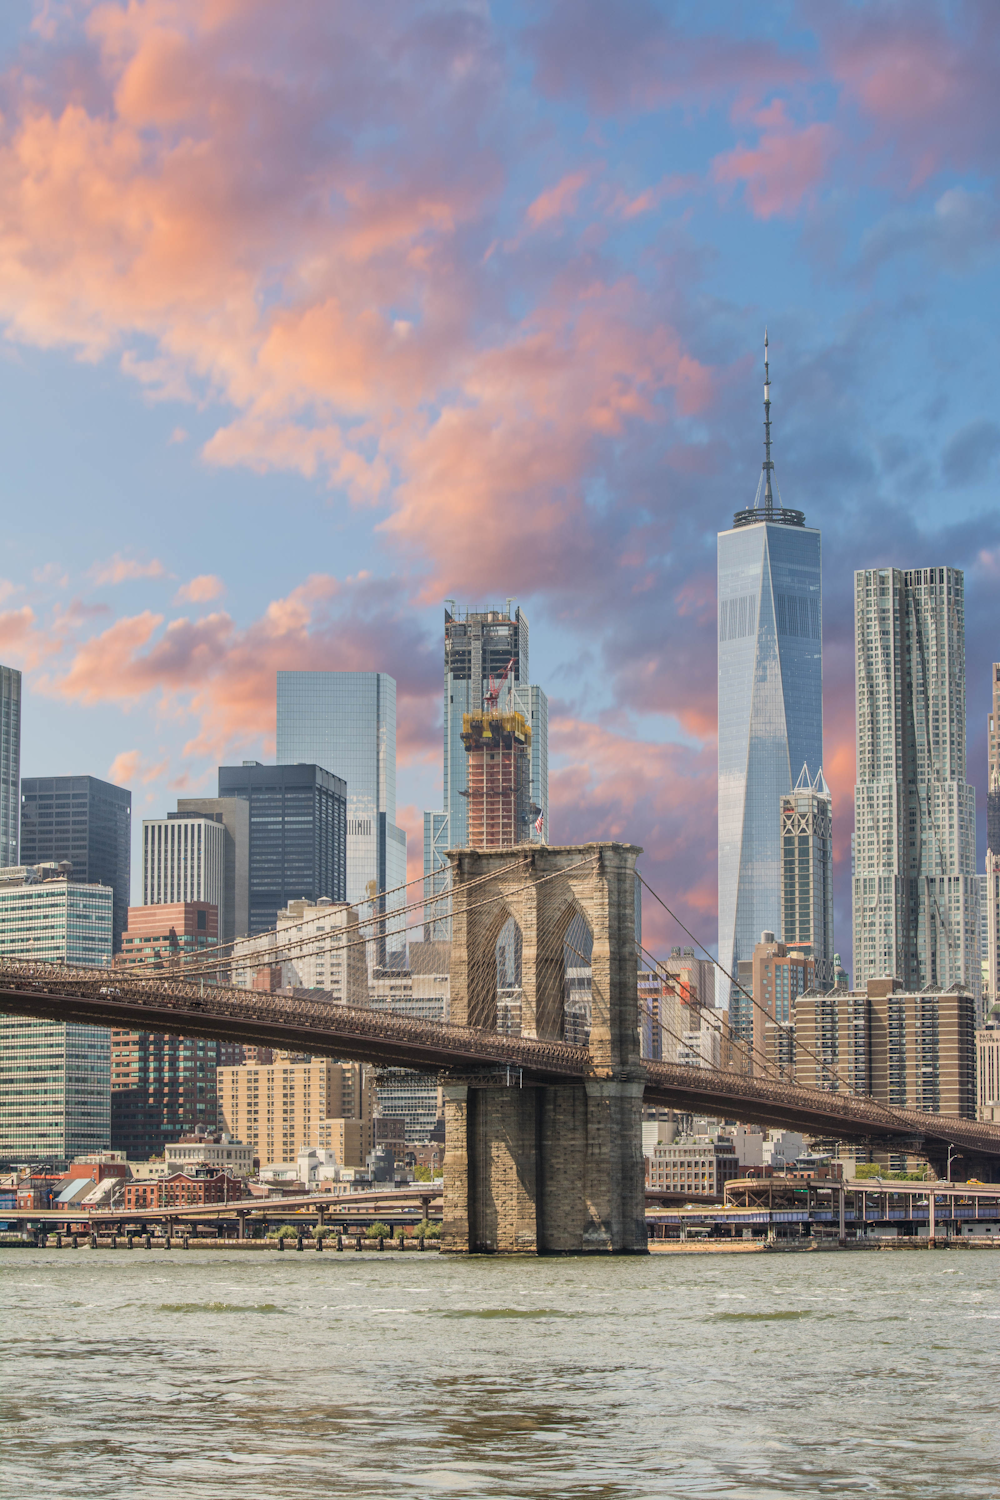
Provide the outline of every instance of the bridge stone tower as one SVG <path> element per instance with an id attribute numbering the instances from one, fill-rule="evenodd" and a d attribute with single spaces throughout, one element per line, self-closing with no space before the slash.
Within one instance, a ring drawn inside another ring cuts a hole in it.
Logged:
<path id="1" fill-rule="evenodd" d="M 579 846 L 546 847 L 527 845 L 493 851 L 450 851 L 453 896 L 451 980 L 451 1021 L 495 1030 L 497 1026 L 497 938 L 511 916 L 521 932 L 521 1035 L 545 1039 L 562 1039 L 565 939 L 574 917 L 583 916 L 593 937 L 589 1074 L 582 1083 L 524 1083 L 503 1073 L 444 1078 L 446 1137 L 442 1250 L 453 1253 L 487 1252 L 525 1254 L 646 1253 L 644 1170 L 641 1142 L 641 1108 L 645 1074 L 639 1056 L 635 882 L 636 845 L 596 843 Z"/>

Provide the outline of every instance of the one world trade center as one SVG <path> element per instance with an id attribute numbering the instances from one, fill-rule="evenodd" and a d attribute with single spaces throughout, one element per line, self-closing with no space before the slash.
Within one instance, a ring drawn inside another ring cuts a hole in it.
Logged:
<path id="1" fill-rule="evenodd" d="M 740 961 L 749 961 L 763 930 L 782 936 L 780 798 L 795 786 L 804 768 L 811 784 L 822 768 L 822 616 L 820 531 L 806 526 L 803 512 L 782 506 L 771 459 L 770 400 L 767 336 L 765 331 L 765 457 L 753 507 L 735 513 L 732 529 L 718 534 L 718 869 L 719 959 L 717 1002 L 727 1007 L 734 1039 L 749 1045 L 752 1035 L 752 1003 L 721 970 L 737 979 Z"/>

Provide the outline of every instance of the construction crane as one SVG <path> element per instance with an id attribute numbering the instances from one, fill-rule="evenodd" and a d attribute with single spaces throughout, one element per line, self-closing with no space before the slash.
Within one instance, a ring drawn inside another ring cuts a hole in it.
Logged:
<path id="1" fill-rule="evenodd" d="M 484 707 L 487 712 L 494 712 L 498 707 L 500 693 L 503 685 L 515 664 L 516 658 L 512 656 L 503 671 L 499 678 L 494 678 L 493 673 L 489 674 L 489 687 L 484 696 Z"/>

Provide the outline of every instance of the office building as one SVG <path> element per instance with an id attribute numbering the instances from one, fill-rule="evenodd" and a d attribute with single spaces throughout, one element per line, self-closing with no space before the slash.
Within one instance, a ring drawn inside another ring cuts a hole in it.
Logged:
<path id="1" fill-rule="evenodd" d="M 987 848 L 1000 854 L 1000 663 L 993 663 L 991 671 L 991 708 L 987 725 L 988 761 Z"/>
<path id="2" fill-rule="evenodd" d="M 279 764 L 314 763 L 346 782 L 347 809 L 346 856 L 347 860 L 346 899 L 356 906 L 371 900 L 374 893 L 388 893 L 379 904 L 388 914 L 406 907 L 406 834 L 396 823 L 396 681 L 389 674 L 373 671 L 282 671 L 277 673 L 277 759 Z M 405 947 L 405 917 L 393 921 L 388 915 L 384 931 L 390 952 Z"/>
<path id="3" fill-rule="evenodd" d="M 171 813 L 162 819 L 144 820 L 142 830 L 142 889 L 144 906 L 149 907 L 160 904 L 208 903 L 220 910 L 224 901 L 225 850 L 226 833 L 222 824 L 211 818 L 196 814 Z"/>
<path id="4" fill-rule="evenodd" d="M 408 966 L 404 969 L 377 970 L 368 984 L 368 1004 L 371 1009 L 387 1011 L 410 1019 L 437 1022 L 448 1022 L 450 1010 L 450 943 L 417 942 L 408 944 Z"/>
<path id="5" fill-rule="evenodd" d="M 749 1044 L 753 1037 L 753 1010 L 725 974 L 738 977 L 740 963 L 750 963 L 761 930 L 782 931 L 780 798 L 792 791 L 802 772 L 811 786 L 821 769 L 823 757 L 821 544 L 820 531 L 806 527 L 803 512 L 784 507 L 776 496 L 770 442 L 770 383 L 765 339 L 765 456 L 754 505 L 734 515 L 733 528 L 718 535 L 718 863 L 719 961 L 717 1003 L 728 1008 L 734 1043 Z"/>
<path id="6" fill-rule="evenodd" d="M 717 1140 L 690 1140 L 675 1142 L 655 1142 L 646 1157 L 647 1186 L 694 1196 L 721 1196 L 727 1182 L 743 1175 L 741 1164 L 729 1139 L 721 1138 Z"/>
<path id="7" fill-rule="evenodd" d="M 537 685 L 514 681 L 510 686 L 508 702 L 511 710 L 523 716 L 531 732 L 529 751 L 529 787 L 530 827 L 527 837 L 533 842 L 549 844 L 548 757 L 548 701 L 546 693 Z"/>
<path id="8" fill-rule="evenodd" d="M 25 777 L 21 784 L 21 861 L 24 866 L 70 862 L 70 879 L 75 883 L 108 885 L 113 891 L 113 952 L 119 952 L 131 896 L 131 791 L 91 776 Z"/>
<path id="9" fill-rule="evenodd" d="M 175 1171 L 188 1171 L 197 1166 L 207 1166 L 215 1170 L 246 1178 L 253 1175 L 253 1153 L 251 1148 L 240 1141 L 212 1129 L 202 1129 L 183 1136 L 176 1142 L 166 1144 L 163 1151 L 165 1176 Z"/>
<path id="10" fill-rule="evenodd" d="M 317 1059 L 295 1063 L 287 1053 L 277 1052 L 273 1064 L 220 1068 L 218 1075 L 218 1128 L 253 1148 L 254 1156 L 263 1163 L 293 1161 L 298 1152 L 317 1145 L 316 1134 L 322 1122 L 330 1120 L 355 1120 L 362 1123 L 362 1153 L 358 1161 L 341 1165 L 361 1165 L 373 1142 L 374 1089 L 369 1070 L 364 1064 Z"/>
<path id="11" fill-rule="evenodd" d="M 441 1092 L 435 1076 L 403 1069 L 386 1068 L 380 1069 L 377 1090 L 378 1107 L 381 1116 L 402 1119 L 406 1142 L 428 1143 L 443 1112 Z"/>
<path id="12" fill-rule="evenodd" d="M 233 947 L 232 983 L 252 988 L 256 974 L 263 968 L 279 968 L 279 986 L 323 990 L 335 1003 L 364 1006 L 368 1001 L 367 929 L 360 929 L 356 909 L 345 903 L 335 903 L 324 897 L 316 902 L 292 901 L 276 915 L 276 931 L 237 941 Z"/>
<path id="13" fill-rule="evenodd" d="M 17 867 L 19 862 L 21 687 L 21 671 L 0 665 L 0 867 Z"/>
<path id="14" fill-rule="evenodd" d="M 130 1159 L 139 1160 L 164 1153 L 165 1146 L 194 1131 L 215 1129 L 217 1112 L 217 1077 L 220 1044 L 214 1040 L 169 1034 L 113 1029 L 111 1033 L 111 1141 L 114 1148 L 125 1152 Z"/>
<path id="15" fill-rule="evenodd" d="M 191 1130 L 214 1128 L 217 1064 L 232 1053 L 234 1045 L 179 1036 L 114 1028 L 111 1033 L 111 1138 L 113 1146 L 137 1161 L 163 1152 L 165 1145 Z M 204 983 L 216 983 L 221 971 L 202 967 L 218 945 L 218 907 L 208 902 L 192 901 L 129 907 L 128 921 L 116 967 L 145 973 L 182 974 L 193 964 Z"/>
<path id="16" fill-rule="evenodd" d="M 813 960 L 815 986 L 824 990 L 835 985 L 835 967 L 833 923 L 832 799 L 821 769 L 811 785 L 802 773 L 793 792 L 781 796 L 780 806 L 782 860 L 781 884 L 782 939 L 789 948 Z"/>
<path id="17" fill-rule="evenodd" d="M 221 824 L 224 830 L 224 859 L 223 898 L 219 913 L 219 944 L 229 945 L 234 938 L 245 936 L 249 933 L 249 802 L 239 798 L 178 798 L 177 811 L 179 815 L 199 815 L 210 818 Z"/>
<path id="18" fill-rule="evenodd" d="M 789 1037 L 794 1018 L 794 1009 L 798 997 L 814 985 L 814 968 L 812 958 L 777 941 L 773 932 L 764 931 L 754 948 L 752 959 L 752 1011 L 753 1071 L 767 1077 L 772 1067 L 790 1069 L 794 1067 L 794 1058 L 787 1050 L 785 1039 Z"/>
<path id="19" fill-rule="evenodd" d="M 864 989 L 869 979 L 896 978 L 907 991 L 964 985 L 977 995 L 981 984 L 975 845 L 975 790 L 966 782 L 966 726 L 963 574 L 958 569 L 935 567 L 909 570 L 871 569 L 855 573 L 857 743 L 853 907 L 855 989 Z"/>
<path id="20" fill-rule="evenodd" d="M 447 849 L 470 846 L 468 756 L 462 737 L 466 717 L 492 707 L 503 713 L 520 713 L 531 730 L 527 799 L 530 815 L 526 840 L 547 844 L 549 837 L 548 760 L 548 699 L 542 690 L 528 681 L 528 620 L 519 607 L 511 615 L 509 600 L 505 610 L 461 611 L 449 600 L 445 609 L 444 630 L 443 753 L 443 810 L 424 812 L 424 891 L 427 898 L 448 890 Z M 447 918 L 436 914 L 425 935 L 430 940 L 447 940 L 450 934 Z"/>
<path id="21" fill-rule="evenodd" d="M 110 1034 L 105 1028 L 4 1016 L 0 1018 L 0 1162 L 64 1161 L 110 1146 Z M 55 866 L 8 868 L 0 877 L 0 955 L 87 967 L 107 967 L 111 964 L 113 931 L 113 892 L 109 886 L 74 883 Z"/>
<path id="22" fill-rule="evenodd" d="M 976 1029 L 976 1090 L 977 1102 L 976 1119 L 991 1122 L 1000 1121 L 1000 1026 L 990 1025 Z"/>
<path id="23" fill-rule="evenodd" d="M 318 901 L 323 896 L 337 903 L 346 900 L 346 788 L 343 779 L 313 763 L 267 766 L 253 760 L 239 766 L 219 767 L 219 798 L 237 798 L 249 804 L 249 934 L 255 935 L 275 929 L 278 911 L 292 900 Z"/>
<path id="24" fill-rule="evenodd" d="M 147 970 L 180 969 L 183 965 L 203 962 L 218 945 L 218 907 L 206 901 L 193 900 L 184 902 L 164 903 L 130 907 L 117 966 Z"/>

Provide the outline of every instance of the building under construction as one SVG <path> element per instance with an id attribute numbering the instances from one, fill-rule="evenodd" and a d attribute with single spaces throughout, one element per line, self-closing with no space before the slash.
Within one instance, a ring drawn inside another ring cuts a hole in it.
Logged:
<path id="1" fill-rule="evenodd" d="M 530 795 L 530 758 L 532 731 L 524 715 L 516 711 L 504 712 L 486 707 L 481 711 L 463 715 L 462 741 L 467 753 L 467 796 L 468 846 L 477 849 L 504 848 L 528 841 L 532 830 L 532 805 Z"/>

